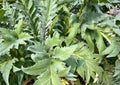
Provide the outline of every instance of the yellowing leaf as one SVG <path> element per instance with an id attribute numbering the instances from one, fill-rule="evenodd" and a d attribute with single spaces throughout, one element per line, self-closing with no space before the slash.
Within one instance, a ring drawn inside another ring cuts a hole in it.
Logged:
<path id="1" fill-rule="evenodd" d="M 61 79 L 63 85 L 69 85 L 68 81 L 64 80 L 66 79 Z"/>

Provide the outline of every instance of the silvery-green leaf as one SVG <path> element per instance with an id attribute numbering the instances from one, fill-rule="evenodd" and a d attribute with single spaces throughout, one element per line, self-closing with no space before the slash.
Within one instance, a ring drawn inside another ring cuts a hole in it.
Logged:
<path id="1" fill-rule="evenodd" d="M 15 59 L 13 59 L 11 60 L 5 61 L 4 63 L 0 64 L 0 71 L 2 74 L 4 80 L 6 84 L 7 85 L 9 85 L 9 78 L 10 70 L 12 69 L 13 65 L 13 64 L 15 61 Z"/>
<path id="2" fill-rule="evenodd" d="M 77 47 L 77 45 L 73 45 L 68 47 L 63 47 L 59 48 L 61 47 L 56 47 L 54 50 L 53 54 L 53 58 L 57 58 L 61 60 L 67 60 L 73 53 L 76 49 Z"/>

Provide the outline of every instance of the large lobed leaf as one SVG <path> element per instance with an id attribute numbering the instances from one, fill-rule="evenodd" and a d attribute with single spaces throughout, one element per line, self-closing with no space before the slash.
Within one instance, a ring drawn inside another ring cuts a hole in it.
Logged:
<path id="1" fill-rule="evenodd" d="M 36 8 L 39 9 L 37 11 L 39 14 L 40 22 L 39 26 L 40 25 L 39 29 L 40 33 L 40 36 L 43 41 L 48 35 L 48 31 L 50 27 L 51 24 L 55 22 L 53 20 L 57 15 L 57 13 L 59 9 L 58 4 L 57 5 L 58 0 L 34 0 Z"/>
<path id="2" fill-rule="evenodd" d="M 34 65 L 30 67 L 26 68 L 22 68 L 23 72 L 30 75 L 38 75 L 38 79 L 35 81 L 34 85 L 62 85 L 62 82 L 61 82 L 59 77 L 63 75 L 63 76 L 67 75 L 70 69 L 69 67 L 68 69 L 66 68 L 64 63 L 59 61 L 58 62 L 53 60 L 51 62 L 51 59 L 44 59 L 42 60 L 41 60 Z"/>
<path id="3" fill-rule="evenodd" d="M 50 64 L 50 60 L 48 59 L 44 59 L 46 60 L 42 60 L 38 62 L 34 65 L 30 67 L 26 68 L 22 68 L 23 72 L 27 73 L 25 74 L 35 75 L 39 75 L 46 71 Z"/>
<path id="4" fill-rule="evenodd" d="M 10 49 L 15 48 L 19 49 L 18 48 L 18 46 L 21 44 L 26 44 L 26 42 L 24 41 L 31 39 L 29 38 L 33 38 L 29 35 L 30 34 L 24 33 L 23 32 L 18 35 L 13 31 L 7 30 L 8 29 L 3 29 L 2 32 L 4 31 L 5 34 L 2 34 L 3 42 L 1 42 L 0 47 L 1 45 L 0 52 L 0 56 L 6 54 L 8 54 L 10 50 Z M 7 33 L 7 31 L 8 31 L 8 32 Z"/>
<path id="5" fill-rule="evenodd" d="M 103 71 L 101 67 L 99 65 L 99 61 L 100 63 L 101 59 L 100 55 L 96 54 L 92 54 L 87 47 L 83 47 L 74 53 L 74 57 L 78 57 L 78 62 L 77 71 L 80 76 L 84 79 L 86 80 L 86 84 L 88 84 L 91 78 L 95 79 L 96 77 L 97 74 L 100 79 L 102 75 L 102 71 Z"/>
<path id="6" fill-rule="evenodd" d="M 6 54 L 8 54 L 10 50 L 10 49 L 14 48 L 18 49 L 18 46 L 21 44 L 26 44 L 25 40 L 26 41 L 27 41 L 31 39 L 33 37 L 28 34 L 24 32 L 22 32 L 22 28 L 23 30 L 22 25 L 23 20 L 20 20 L 16 26 L 16 29 L 14 30 L 12 30 L 4 28 L 0 28 L 0 31 L 2 35 L 2 37 L 1 37 L 3 41 L 0 43 L 0 48 L 1 46 L 0 51 L 0 56 Z"/>
<path id="7" fill-rule="evenodd" d="M 48 71 L 47 69 L 43 74 L 40 74 L 42 75 L 38 77 L 38 80 L 33 84 L 36 85 L 62 85 L 62 83 L 59 78 L 57 74 L 53 71 L 53 67 L 49 67 Z"/>

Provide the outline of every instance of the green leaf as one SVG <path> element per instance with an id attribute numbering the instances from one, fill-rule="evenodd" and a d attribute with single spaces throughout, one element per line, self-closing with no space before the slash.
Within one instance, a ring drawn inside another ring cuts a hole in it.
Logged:
<path id="1" fill-rule="evenodd" d="M 78 74 L 84 79 L 86 79 L 86 83 L 87 85 L 90 81 L 90 77 L 92 77 L 94 80 L 95 78 L 96 73 L 99 74 L 99 77 L 103 76 L 102 75 L 102 68 L 94 62 L 94 59 L 89 59 L 91 60 L 87 59 L 89 60 L 86 59 L 81 60 L 78 62 L 80 62 L 77 69 Z"/>
<path id="2" fill-rule="evenodd" d="M 66 76 L 65 77 L 67 80 L 76 81 L 76 77 L 78 76 L 72 73 L 70 73 Z"/>
<path id="3" fill-rule="evenodd" d="M 103 76 L 103 83 L 106 85 L 111 85 L 113 81 L 112 78 L 113 75 L 111 75 L 106 71 L 104 71 Z"/>
<path id="4" fill-rule="evenodd" d="M 68 40 L 69 39 L 73 39 L 76 35 L 78 33 L 78 29 L 80 25 L 79 23 L 74 23 L 73 25 L 69 30 Z"/>
<path id="5" fill-rule="evenodd" d="M 72 45 L 68 47 L 63 47 L 59 48 L 61 47 L 56 47 L 54 50 L 53 54 L 53 58 L 57 58 L 61 60 L 67 60 L 73 53 L 76 49 L 77 47 L 77 43 L 76 45 Z"/>
<path id="6" fill-rule="evenodd" d="M 6 54 L 8 54 L 10 50 L 10 49 L 14 48 L 18 49 L 18 46 L 21 44 L 26 44 L 25 40 L 26 41 L 27 41 L 31 38 L 32 38 L 29 34 L 21 32 L 21 33 L 17 35 L 18 34 L 14 31 L 12 31 L 8 29 L 3 28 L 5 29 L 0 29 L 0 30 L 2 34 L 3 43 L 2 41 L 0 45 L 1 46 L 0 51 L 0 56 Z"/>
<path id="7" fill-rule="evenodd" d="M 21 70 L 21 69 L 13 65 L 13 72 L 16 72 Z"/>
<path id="8" fill-rule="evenodd" d="M 38 54 L 33 54 L 31 55 L 31 59 L 35 62 L 39 62 L 39 60 L 46 59 L 44 58 L 48 57 L 46 53 L 36 53 Z"/>
<path id="9" fill-rule="evenodd" d="M 85 79 L 85 68 L 84 70 L 82 65 L 78 67 L 77 70 L 78 74 L 84 79 Z"/>
<path id="10" fill-rule="evenodd" d="M 39 42 L 34 42 L 34 45 L 29 46 L 27 49 L 28 50 L 35 53 L 45 53 L 46 51 L 45 50 L 45 46 L 43 45 Z"/>
<path id="11" fill-rule="evenodd" d="M 1 22 L 6 22 L 8 18 L 9 17 L 5 16 L 5 14 L 6 10 L 2 9 L 0 9 L 0 22 L 3 21 Z"/>
<path id="12" fill-rule="evenodd" d="M 52 48 L 54 46 L 56 46 L 60 44 L 61 43 L 60 36 L 58 32 L 55 32 L 53 35 L 53 37 L 50 37 L 50 36 L 46 39 L 45 44 L 47 47 Z"/>
<path id="13" fill-rule="evenodd" d="M 116 76 L 120 74 L 120 60 L 117 60 L 115 64 L 115 71 L 114 76 Z"/>
<path id="14" fill-rule="evenodd" d="M 45 59 L 43 60 L 42 60 L 38 62 L 34 65 L 30 67 L 26 68 L 22 68 L 23 72 L 30 75 L 38 75 L 38 80 L 35 81 L 34 85 L 62 85 L 62 82 L 61 84 L 60 79 L 57 73 L 56 69 L 57 69 L 55 65 L 55 63 L 54 65 L 52 64 L 50 59 Z M 56 65 L 60 65 L 58 64 L 57 64 Z M 61 69 L 60 67 L 59 69 Z"/>
<path id="15" fill-rule="evenodd" d="M 102 36 L 99 31 L 98 33 L 97 31 L 96 41 L 97 47 L 100 54 L 104 49 L 105 51 L 105 47 L 106 47 Z"/>
<path id="16" fill-rule="evenodd" d="M 94 47 L 95 47 L 91 36 L 89 32 L 86 32 L 85 37 L 86 40 L 89 46 L 89 48 L 93 53 L 94 51 Z"/>
<path id="17" fill-rule="evenodd" d="M 73 74 L 76 70 L 77 66 L 77 59 L 72 56 L 70 58 L 66 60 L 66 64 L 71 67 L 71 72 L 73 72 Z"/>
<path id="18" fill-rule="evenodd" d="M 40 10 L 37 10 L 39 13 L 40 18 L 39 16 L 40 21 L 40 25 L 42 25 L 37 29 L 40 29 L 41 33 L 40 31 L 40 34 L 43 41 L 45 39 L 47 35 L 46 36 L 47 32 L 49 35 L 48 31 L 45 30 L 49 30 L 50 26 L 54 23 L 53 19 L 57 16 L 57 13 L 59 9 L 57 2 L 57 0 L 34 0 L 35 4 L 35 6 L 38 7 L 36 8 Z M 36 16 L 38 16 L 37 14 Z"/>
<path id="19" fill-rule="evenodd" d="M 54 67 L 49 67 L 48 71 L 47 69 L 43 74 L 40 75 L 42 76 L 39 76 L 37 81 L 35 81 L 34 85 L 62 85 L 62 83 L 59 78 L 58 76 L 53 70 Z"/>
<path id="20" fill-rule="evenodd" d="M 67 76 L 71 68 L 71 67 L 67 68 L 66 68 L 58 73 L 59 78 L 60 77 L 64 77 Z"/>
<path id="21" fill-rule="evenodd" d="M 119 54 L 120 50 L 120 43 L 115 41 L 113 41 L 110 46 L 105 49 L 102 53 L 103 55 L 107 55 L 107 57 L 115 57 Z"/>
<path id="22" fill-rule="evenodd" d="M 6 84 L 7 85 L 9 85 L 9 77 L 10 71 L 12 68 L 14 62 L 15 64 L 15 59 L 11 59 L 13 60 L 5 61 L 4 63 L 0 64 L 0 70 L 2 74 L 4 80 Z"/>
<path id="23" fill-rule="evenodd" d="M 109 2 L 114 3 L 119 3 L 120 1 L 118 0 L 108 0 Z"/>
<path id="24" fill-rule="evenodd" d="M 19 20 L 18 24 L 16 24 L 17 28 L 16 26 L 15 32 L 18 34 L 20 34 L 21 33 L 23 28 L 22 29 L 23 23 L 23 19 Z"/>
<path id="25" fill-rule="evenodd" d="M 120 36 L 120 28 L 119 27 L 117 28 L 113 28 L 113 30 L 116 34 Z"/>
<path id="26" fill-rule="evenodd" d="M 56 15 L 57 10 L 58 12 L 58 6 L 57 8 L 58 4 L 57 6 L 57 0 L 41 0 L 39 6 L 40 4 L 40 8 L 42 12 L 42 16 L 41 17 L 44 22 L 46 26 L 45 27 L 49 26 L 52 21 L 52 20 Z"/>
<path id="27" fill-rule="evenodd" d="M 2 21 L 4 17 L 5 11 L 6 10 L 0 9 L 0 21 Z"/>
<path id="28" fill-rule="evenodd" d="M 59 0 L 59 4 L 69 3 L 75 1 L 73 0 Z"/>
<path id="29" fill-rule="evenodd" d="M 52 66 L 54 67 L 53 71 L 54 69 L 55 73 L 56 71 L 59 77 L 63 77 L 67 76 L 70 70 L 70 67 L 66 67 L 64 62 L 60 61 L 54 60 Z"/>
<path id="30" fill-rule="evenodd" d="M 39 75 L 45 71 L 46 71 L 50 64 L 50 60 L 48 59 L 44 59 L 46 60 L 42 60 L 38 62 L 34 65 L 27 68 L 22 68 L 22 71 L 27 74 L 34 75 Z"/>
<path id="31" fill-rule="evenodd" d="M 102 69 L 99 65 L 99 63 L 101 60 L 100 56 L 96 54 L 92 54 L 90 50 L 89 52 L 89 49 L 86 47 L 82 47 L 82 48 L 75 52 L 74 55 L 74 56 L 79 58 L 78 61 L 77 71 L 80 76 L 85 80 L 86 80 L 86 84 L 88 84 L 90 82 L 90 78 L 96 79 L 94 78 L 96 78 L 95 75 L 98 74 L 98 75 L 101 79 L 102 73 Z"/>
<path id="32" fill-rule="evenodd" d="M 15 0 L 5 0 L 8 2 L 15 2 Z M 2 0 L 0 0 L 0 3 L 4 1 Z"/>
<path id="33" fill-rule="evenodd" d="M 115 16 L 115 20 L 119 20 L 120 22 L 120 14 L 118 14 Z"/>

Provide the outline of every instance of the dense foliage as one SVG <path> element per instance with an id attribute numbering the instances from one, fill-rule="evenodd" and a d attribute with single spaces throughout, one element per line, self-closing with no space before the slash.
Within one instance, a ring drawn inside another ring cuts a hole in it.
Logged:
<path id="1" fill-rule="evenodd" d="M 35 83 L 32 85 L 120 85 L 120 26 L 120 14 L 115 11 L 120 8 L 119 0 L 0 0 L 0 73 L 1 71 L 0 78 L 0 85 L 31 85 L 27 83 Z M 114 13 L 110 14 L 106 14 L 112 9 Z"/>

